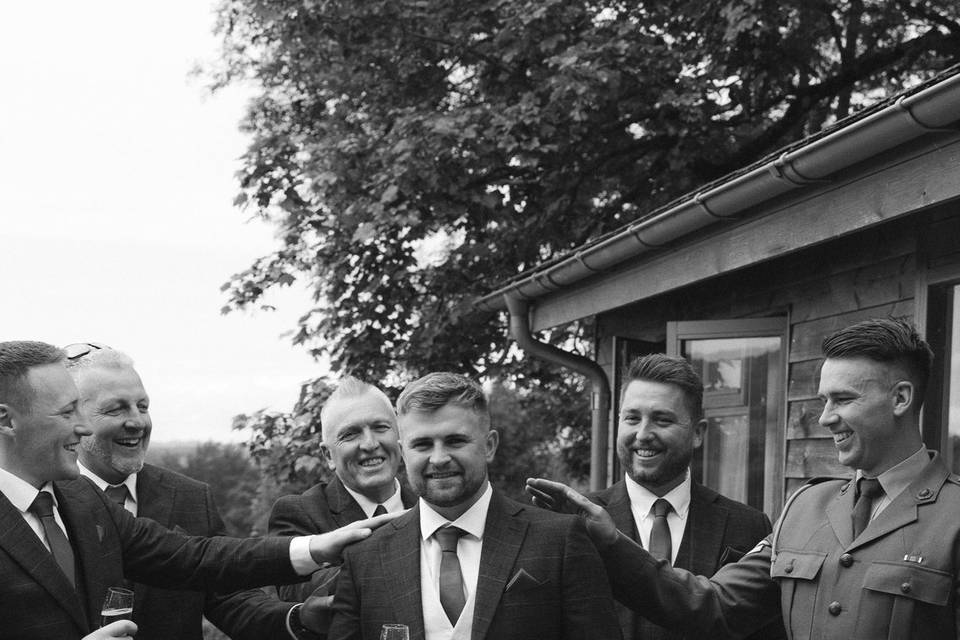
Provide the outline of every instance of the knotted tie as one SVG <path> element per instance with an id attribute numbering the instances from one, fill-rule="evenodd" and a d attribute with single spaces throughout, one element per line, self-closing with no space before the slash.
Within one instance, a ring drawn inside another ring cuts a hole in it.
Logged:
<path id="1" fill-rule="evenodd" d="M 853 536 L 855 540 L 869 523 L 873 505 L 875 499 L 885 494 L 879 482 L 876 478 L 862 478 L 857 482 L 859 494 L 852 513 L 853 529 Z"/>
<path id="2" fill-rule="evenodd" d="M 442 551 L 440 567 L 439 592 L 441 604 L 451 623 L 455 625 L 465 605 L 466 600 L 464 592 L 462 574 L 457 551 L 459 538 L 466 533 L 462 530 L 453 526 L 447 526 L 436 530 L 434 536 L 439 543 Z"/>
<path id="3" fill-rule="evenodd" d="M 652 508 L 654 519 L 650 535 L 649 550 L 650 554 L 659 559 L 664 559 L 668 562 L 672 562 L 672 540 L 669 526 L 667 520 L 667 516 L 672 509 L 672 505 L 666 500 L 661 498 L 655 501 Z"/>
<path id="4" fill-rule="evenodd" d="M 106 496 L 112 501 L 121 507 L 125 507 L 125 502 L 129 492 L 125 483 L 118 486 L 108 486 L 105 490 Z"/>
<path id="5" fill-rule="evenodd" d="M 75 586 L 75 564 L 73 551 L 65 534 L 55 520 L 53 506 L 53 497 L 50 493 L 41 491 L 30 506 L 28 510 L 40 519 L 52 555 L 71 584 Z"/>
<path id="6" fill-rule="evenodd" d="M 387 513 L 387 511 L 383 504 L 378 504 L 373 513 L 373 517 L 383 515 Z"/>

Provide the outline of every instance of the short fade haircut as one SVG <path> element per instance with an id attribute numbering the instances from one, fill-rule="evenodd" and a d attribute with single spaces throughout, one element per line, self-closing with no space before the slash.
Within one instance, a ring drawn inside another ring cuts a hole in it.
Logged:
<path id="1" fill-rule="evenodd" d="M 378 387 L 352 376 L 345 376 L 340 381 L 338 385 L 325 401 L 320 413 L 321 431 L 321 439 L 325 441 L 325 431 L 327 427 L 327 423 L 330 410 L 334 403 L 358 397 L 370 393 L 382 395 L 388 407 L 391 406 L 389 399 Z"/>
<path id="2" fill-rule="evenodd" d="M 65 358 L 64 352 L 51 344 L 37 341 L 9 341 L 0 343 L 0 403 L 16 404 L 21 407 L 32 400 L 32 392 L 23 382 L 31 368 L 63 362 Z"/>
<path id="3" fill-rule="evenodd" d="M 934 354 L 928 343 L 921 336 L 912 324 L 902 319 L 890 317 L 864 320 L 841 329 L 826 337 L 821 344 L 824 357 L 828 359 L 846 359 L 860 357 L 900 367 L 913 384 L 919 401 L 916 406 L 918 411 L 922 404 L 933 365 Z"/>
<path id="4" fill-rule="evenodd" d="M 408 384 L 401 393 L 396 403 L 397 415 L 402 416 L 413 411 L 431 413 L 439 410 L 450 403 L 472 411 L 481 417 L 486 428 L 491 424 L 487 398 L 481 385 L 468 377 L 453 372 L 432 372 Z"/>
<path id="5" fill-rule="evenodd" d="M 621 394 L 621 403 L 629 383 L 637 380 L 655 382 L 677 386 L 682 390 L 687 401 L 691 419 L 697 421 L 701 419 L 703 414 L 703 382 L 692 366 L 685 358 L 658 353 L 654 353 L 635 358 L 629 365 L 624 373 Z"/>

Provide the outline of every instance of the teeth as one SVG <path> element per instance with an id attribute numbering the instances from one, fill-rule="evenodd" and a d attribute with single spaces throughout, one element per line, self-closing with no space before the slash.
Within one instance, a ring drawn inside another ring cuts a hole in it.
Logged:
<path id="1" fill-rule="evenodd" d="M 382 463 L 386 459 L 382 457 L 373 458 L 361 461 L 360 464 L 361 466 L 368 467 L 376 466 Z"/>
<path id="2" fill-rule="evenodd" d="M 854 435 L 849 431 L 844 432 L 836 433 L 833 435 L 835 444 L 839 444 L 845 441 Z"/>
<path id="3" fill-rule="evenodd" d="M 643 458 L 656 456 L 660 452 L 655 450 L 649 449 L 636 449 L 635 452 L 638 456 Z"/>
<path id="4" fill-rule="evenodd" d="M 134 446 L 139 444 L 141 438 L 137 438 L 133 439 L 123 439 L 115 440 L 116 443 L 125 446 Z"/>

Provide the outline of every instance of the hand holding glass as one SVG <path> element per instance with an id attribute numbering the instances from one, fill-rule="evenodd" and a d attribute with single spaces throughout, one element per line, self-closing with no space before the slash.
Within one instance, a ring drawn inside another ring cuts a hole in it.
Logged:
<path id="1" fill-rule="evenodd" d="M 409 640 L 409 630 L 407 626 L 402 624 L 386 624 L 381 627 L 380 640 Z"/>
<path id="2" fill-rule="evenodd" d="M 129 589 L 118 587 L 109 587 L 102 607 L 101 616 L 101 627 L 117 620 L 130 620 L 132 616 L 134 593 Z"/>

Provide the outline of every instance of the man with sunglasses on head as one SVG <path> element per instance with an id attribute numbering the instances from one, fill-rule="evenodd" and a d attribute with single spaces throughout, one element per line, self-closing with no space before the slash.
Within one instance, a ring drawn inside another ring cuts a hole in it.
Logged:
<path id="1" fill-rule="evenodd" d="M 0 576 L 0 636 L 11 639 L 50 640 L 96 640 L 131 637 L 138 630 L 135 621 L 118 621 L 99 628 L 101 607 L 107 587 L 124 585 L 125 578 L 163 588 L 203 590 L 241 588 L 298 581 L 327 562 L 336 562 L 344 545 L 363 538 L 389 517 L 364 521 L 345 529 L 317 536 L 240 540 L 222 537 L 190 536 L 183 531 L 170 530 L 148 518 L 135 518 L 85 478 L 78 478 L 77 451 L 83 438 L 91 435 L 75 384 L 64 365 L 65 353 L 43 342 L 0 342 Z M 145 439 L 142 418 L 135 424 L 136 433 L 120 438 L 119 446 L 138 448 Z M 171 608 L 165 614 L 174 618 L 179 612 Z M 146 494 L 139 492 L 134 497 L 142 502 Z M 137 638 L 148 637 L 142 628 Z M 139 382 L 124 389 L 132 392 Z"/>

